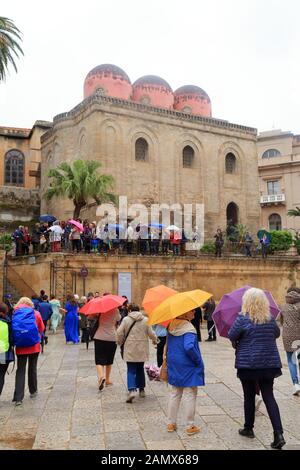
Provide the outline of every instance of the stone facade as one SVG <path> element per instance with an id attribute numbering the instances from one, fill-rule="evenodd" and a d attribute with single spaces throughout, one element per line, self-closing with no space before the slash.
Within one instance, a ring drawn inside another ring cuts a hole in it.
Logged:
<path id="1" fill-rule="evenodd" d="M 36 257 L 9 258 L 9 265 L 26 281 L 30 280 L 30 287 L 36 292 L 45 289 L 49 294 L 51 289 L 60 299 L 65 299 L 67 293 L 75 292 L 79 295 L 83 295 L 90 291 L 118 293 L 118 273 L 131 273 L 132 283 L 131 293 L 132 299 L 140 305 L 146 290 L 153 286 L 163 284 L 180 291 L 200 289 L 213 293 L 217 301 L 226 293 L 245 285 L 250 285 L 271 291 L 276 301 L 280 304 L 284 301 L 286 290 L 292 285 L 300 285 L 300 263 L 296 258 L 284 259 L 273 258 L 269 260 L 240 258 L 216 259 L 212 257 L 200 257 L 172 258 L 160 257 L 156 258 L 144 257 L 107 257 L 59 254 L 49 254 Z M 88 269 L 88 275 L 85 279 L 79 276 L 82 266 Z M 55 262 L 55 269 L 50 269 L 50 262 Z"/>
<path id="2" fill-rule="evenodd" d="M 300 206 L 300 136 L 278 130 L 260 133 L 257 141 L 258 153 L 259 180 L 261 203 L 261 223 L 266 229 L 275 228 L 276 223 L 283 229 L 289 229 L 300 230 L 300 218 L 287 216 L 287 211 Z"/>
<path id="3" fill-rule="evenodd" d="M 55 167 L 62 161 L 72 162 L 77 158 L 98 160 L 102 165 L 102 172 L 114 175 L 116 183 L 115 192 L 119 195 L 127 195 L 129 203 L 182 203 L 203 203 L 205 208 L 205 238 L 211 238 L 214 232 L 219 226 L 225 229 L 227 221 L 227 206 L 233 201 L 237 206 L 237 221 L 247 225 L 252 232 L 257 231 L 260 216 L 256 142 L 256 129 L 232 124 L 228 122 L 145 105 L 106 96 L 96 93 L 86 99 L 70 112 L 59 115 L 54 118 L 53 128 L 42 136 L 42 168 L 41 193 L 49 186 L 48 170 Z M 73 208 L 71 200 L 63 200 L 58 204 L 55 199 L 49 203 L 42 199 L 42 212 L 48 212 L 63 220 L 71 216 Z M 146 161 L 137 161 L 135 157 L 135 143 L 138 138 L 144 138 L 148 145 L 148 153 Z M 183 167 L 183 148 L 189 146 L 195 151 L 191 167 Z M 226 172 L 225 161 L 227 153 L 232 153 L 236 159 L 233 172 Z M 89 213 L 85 212 L 82 216 L 88 215 L 95 221 L 95 207 L 92 207 Z"/>
<path id="4" fill-rule="evenodd" d="M 34 125 L 32 129 L 23 129 L 8 127 L 0 127 L 0 223 L 19 221 L 27 222 L 34 218 L 39 214 L 40 204 L 39 190 L 40 184 L 41 147 L 40 137 L 43 133 L 50 128 L 52 124 L 44 121 L 37 121 Z M 21 166 L 17 170 L 21 179 L 16 181 L 15 167 L 10 167 L 10 174 L 11 180 L 7 181 L 7 172 L 6 161 L 11 152 L 17 154 L 22 160 Z"/>

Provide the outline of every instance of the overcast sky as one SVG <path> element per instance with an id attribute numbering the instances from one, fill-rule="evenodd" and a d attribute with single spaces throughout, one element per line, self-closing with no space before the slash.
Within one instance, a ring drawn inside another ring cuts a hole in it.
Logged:
<path id="1" fill-rule="evenodd" d="M 22 32 L 24 57 L 17 61 L 18 74 L 11 67 L 5 83 L 0 83 L 0 126 L 31 127 L 36 119 L 51 120 L 57 114 L 68 111 L 83 100 L 83 83 L 86 75 L 92 68 L 102 63 L 113 63 L 126 71 L 132 82 L 143 75 L 150 74 L 159 75 L 169 82 L 173 90 L 185 84 L 198 85 L 208 93 L 212 102 L 213 117 L 225 119 L 235 123 L 256 127 L 260 131 L 278 128 L 300 134 L 300 62 L 299 58 L 300 38 L 299 18 L 300 14 L 300 0 L 95 0 L 52 0 L 48 2 L 37 0 L 1 0 L 0 15 L 11 18 Z"/>

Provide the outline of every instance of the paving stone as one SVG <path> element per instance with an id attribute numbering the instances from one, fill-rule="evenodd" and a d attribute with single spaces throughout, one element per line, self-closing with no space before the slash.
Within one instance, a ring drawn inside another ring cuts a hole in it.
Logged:
<path id="1" fill-rule="evenodd" d="M 106 449 L 111 450 L 133 450 L 146 449 L 145 444 L 141 437 L 140 433 L 137 431 L 130 431 L 128 432 L 122 432 L 106 433 L 105 437 L 106 445 Z"/>
<path id="2" fill-rule="evenodd" d="M 139 430 L 140 426 L 137 420 L 135 419 L 125 418 L 127 419 L 106 419 L 104 424 L 105 432 L 124 431 Z"/>
<path id="3" fill-rule="evenodd" d="M 178 439 L 174 440 L 154 441 L 152 441 L 146 442 L 146 448 L 150 450 L 184 450 L 185 448 L 182 442 Z"/>
<path id="4" fill-rule="evenodd" d="M 57 431 L 55 432 L 38 432 L 32 449 L 51 450 L 61 450 L 68 449 L 69 445 L 70 437 L 70 431 Z"/>

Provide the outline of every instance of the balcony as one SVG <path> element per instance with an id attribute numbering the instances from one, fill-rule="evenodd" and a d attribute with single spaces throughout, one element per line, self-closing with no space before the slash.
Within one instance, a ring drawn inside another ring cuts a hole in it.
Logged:
<path id="1" fill-rule="evenodd" d="M 260 200 L 260 204 L 263 205 L 270 205 L 274 204 L 276 205 L 285 204 L 285 194 L 277 194 L 275 195 L 265 195 L 261 196 Z"/>

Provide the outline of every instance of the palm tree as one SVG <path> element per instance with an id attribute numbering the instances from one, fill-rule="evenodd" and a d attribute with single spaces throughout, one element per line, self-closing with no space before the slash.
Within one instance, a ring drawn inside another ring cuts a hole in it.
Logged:
<path id="1" fill-rule="evenodd" d="M 300 207 L 297 207 L 296 205 L 296 209 L 289 210 L 287 214 L 288 214 L 288 216 L 300 217 Z"/>
<path id="2" fill-rule="evenodd" d="M 7 70 L 10 63 L 12 64 L 17 73 L 17 69 L 15 61 L 15 57 L 19 57 L 19 54 L 25 55 L 24 54 L 20 46 L 18 41 L 22 41 L 19 29 L 14 25 L 13 21 L 8 18 L 4 17 L 0 17 L 0 82 L 5 80 Z"/>
<path id="3" fill-rule="evenodd" d="M 89 199 L 93 199 L 98 204 L 106 202 L 116 202 L 116 197 L 114 193 L 109 192 L 113 187 L 115 183 L 113 176 L 109 175 L 99 174 L 97 171 L 101 163 L 94 161 L 86 161 L 78 159 L 73 163 L 73 167 L 65 162 L 61 163 L 57 168 L 49 171 L 48 176 L 53 179 L 49 187 L 44 194 L 45 200 L 50 200 L 55 196 L 65 196 L 73 200 L 74 208 L 73 218 L 78 219 L 81 209 L 87 205 Z"/>

